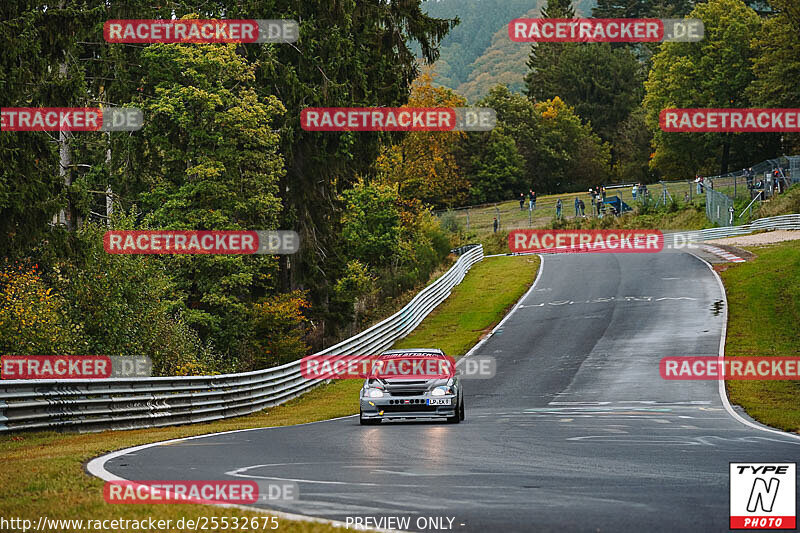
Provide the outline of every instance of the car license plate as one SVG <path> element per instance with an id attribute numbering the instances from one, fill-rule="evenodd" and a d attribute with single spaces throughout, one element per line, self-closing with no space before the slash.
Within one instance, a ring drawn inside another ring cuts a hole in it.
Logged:
<path id="1" fill-rule="evenodd" d="M 434 399 L 429 398 L 428 400 L 427 398 L 427 405 L 451 405 L 451 399 L 449 398 L 432 398 Z"/>

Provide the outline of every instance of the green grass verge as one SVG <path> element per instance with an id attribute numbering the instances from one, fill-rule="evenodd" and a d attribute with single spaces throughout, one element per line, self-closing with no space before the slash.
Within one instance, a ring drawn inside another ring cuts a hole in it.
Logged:
<path id="1" fill-rule="evenodd" d="M 729 267 L 721 273 L 726 290 L 729 307 L 728 327 L 725 352 L 727 357 L 746 356 L 800 356 L 800 336 L 797 331 L 800 320 L 800 240 L 748 249 L 757 255 L 756 260 Z M 729 380 L 727 386 L 731 402 L 741 405 L 751 417 L 765 424 L 788 431 L 800 432 L 800 380 L 758 381 Z"/>
<path id="2" fill-rule="evenodd" d="M 84 473 L 84 463 L 100 454 L 122 448 L 146 443 L 207 433 L 268 426 L 283 426 L 317 421 L 357 413 L 360 380 L 347 380 L 320 387 L 283 405 L 244 417 L 203 424 L 153 429 L 82 434 L 32 433 L 0 436 L 0 496 L 3 517 L 29 519 L 35 524 L 40 516 L 56 519 L 121 519 L 137 520 L 150 517 L 175 521 L 181 518 L 265 516 L 258 513 L 198 505 L 108 505 L 102 498 L 103 481 Z M 487 259 L 475 265 L 462 283 L 454 289 L 450 297 L 430 314 L 416 330 L 396 346 L 438 346 L 450 354 L 460 355 L 479 340 L 482 333 L 491 329 L 530 286 L 538 270 L 538 257 L 502 257 Z M 290 521 L 279 518 L 280 530 L 317 533 L 340 530 L 324 524 Z"/>
<path id="3" fill-rule="evenodd" d="M 446 354 L 455 356 L 462 355 L 478 342 L 480 337 L 491 330 L 530 286 L 538 271 L 539 260 L 537 256 L 490 257 L 473 266 L 468 275 L 454 290 L 450 297 L 424 320 L 422 324 L 406 337 L 395 344 L 394 348 L 419 348 L 432 347 L 442 349 Z"/>

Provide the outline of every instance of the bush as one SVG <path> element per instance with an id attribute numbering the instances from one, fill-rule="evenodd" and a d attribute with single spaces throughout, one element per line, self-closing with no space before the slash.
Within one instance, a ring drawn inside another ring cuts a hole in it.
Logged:
<path id="1" fill-rule="evenodd" d="M 306 326 L 308 321 L 304 315 L 304 310 L 310 307 L 304 292 L 295 291 L 266 298 L 260 302 L 253 305 L 251 309 L 250 322 L 254 335 L 247 349 L 249 357 L 245 364 L 249 370 L 267 368 L 297 360 L 307 354 L 308 347 L 304 340 Z"/>
<path id="2" fill-rule="evenodd" d="M 442 229 L 448 232 L 453 233 L 459 233 L 463 231 L 463 226 L 460 221 L 456 213 L 452 210 L 448 210 L 447 212 L 443 214 L 439 217 L 439 221 Z"/>
<path id="3" fill-rule="evenodd" d="M 0 274 L 0 346 L 3 353 L 29 355 L 145 355 L 152 358 L 154 375 L 208 374 L 234 370 L 235 360 L 221 360 L 210 344 L 203 344 L 197 334 L 185 321 L 179 306 L 173 283 L 162 257 L 142 255 L 110 255 L 103 249 L 102 238 L 107 226 L 89 223 L 68 237 L 71 257 L 47 260 L 51 263 L 41 270 L 7 266 Z M 123 216 L 119 221 L 122 226 L 132 225 L 132 219 Z M 42 256 L 55 257 L 57 250 L 42 251 Z"/>
<path id="4" fill-rule="evenodd" d="M 29 267 L 6 264 L 0 272 L 0 353 L 19 355 L 77 355 L 83 353 L 83 344 L 81 340 L 81 326 L 71 322 L 66 311 L 67 307 L 66 301 L 45 284 L 36 265 Z"/>

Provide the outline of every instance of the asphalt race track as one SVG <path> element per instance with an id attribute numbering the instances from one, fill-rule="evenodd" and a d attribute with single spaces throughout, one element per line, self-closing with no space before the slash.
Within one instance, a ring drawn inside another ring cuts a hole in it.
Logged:
<path id="1" fill-rule="evenodd" d="M 450 517 L 455 531 L 728 531 L 728 462 L 796 461 L 800 456 L 800 439 L 751 427 L 734 418 L 725 408 L 716 381 L 667 381 L 660 378 L 658 364 L 663 356 L 718 355 L 726 311 L 720 285 L 706 264 L 687 253 L 654 254 L 576 254 L 545 257 L 540 277 L 515 311 L 475 353 L 497 358 L 495 379 L 466 381 L 466 421 L 458 426 L 441 423 L 394 423 L 362 428 L 355 417 L 299 426 L 229 433 L 155 446 L 110 459 L 105 466 L 110 473 L 132 480 L 175 479 L 250 479 L 263 483 L 292 479 L 300 484 L 298 501 L 264 504 L 267 508 L 346 522 L 347 517 L 411 516 L 411 530 L 419 517 Z"/>

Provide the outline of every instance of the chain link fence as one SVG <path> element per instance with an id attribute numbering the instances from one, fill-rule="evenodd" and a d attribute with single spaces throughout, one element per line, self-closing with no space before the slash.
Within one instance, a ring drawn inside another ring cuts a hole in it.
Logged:
<path id="1" fill-rule="evenodd" d="M 705 192 L 706 194 L 706 215 L 709 220 L 718 226 L 732 226 L 735 218 L 734 205 L 734 199 L 720 192 L 713 189 L 707 188 Z"/>
<path id="2" fill-rule="evenodd" d="M 675 204 L 680 208 L 688 205 L 701 206 L 705 203 L 706 214 L 709 220 L 722 227 L 747 222 L 758 202 L 781 193 L 793 184 L 800 183 L 800 155 L 781 157 L 764 161 L 747 168 L 721 175 L 705 177 L 702 183 L 691 180 L 661 181 L 657 183 L 647 184 L 645 188 L 633 183 L 606 185 L 607 200 L 617 196 L 621 208 L 623 202 L 632 209 L 645 204 L 657 207 Z M 435 211 L 442 225 L 453 231 L 462 230 L 478 234 L 493 233 L 497 221 L 497 231 L 548 226 L 557 215 L 557 200 L 562 199 L 561 218 L 572 219 L 579 217 L 598 217 L 613 214 L 608 204 L 602 213 L 587 192 L 543 196 L 531 207 L 527 192 L 521 205 L 518 197 L 501 202 Z M 575 198 L 584 201 L 584 212 L 575 209 Z M 732 222 L 730 207 L 735 209 Z"/>
<path id="3" fill-rule="evenodd" d="M 748 168 L 717 176 L 705 177 L 702 184 L 697 185 L 698 193 L 706 192 L 706 214 L 709 220 L 719 226 L 731 226 L 739 222 L 746 211 L 749 215 L 755 202 L 766 200 L 784 192 L 792 185 L 800 182 L 800 156 L 781 156 L 781 157 L 760 162 Z M 738 215 L 735 210 L 736 199 L 743 199 L 751 203 Z"/>

